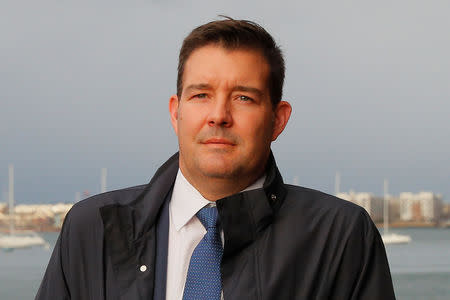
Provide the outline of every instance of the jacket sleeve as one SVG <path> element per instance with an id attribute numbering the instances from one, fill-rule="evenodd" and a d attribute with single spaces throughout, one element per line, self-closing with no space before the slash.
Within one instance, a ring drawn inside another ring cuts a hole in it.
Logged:
<path id="1" fill-rule="evenodd" d="M 359 271 L 357 275 L 351 298 L 352 300 L 363 299 L 374 300 L 378 299 L 391 300 L 395 300 L 395 296 L 388 262 L 384 245 L 378 230 L 366 213 L 365 218 L 362 228 L 366 229 L 362 231 L 362 251 L 355 256 L 354 259 L 359 258 Z"/>
<path id="2" fill-rule="evenodd" d="M 386 255 L 385 248 L 378 230 L 365 210 L 362 207 L 357 213 L 353 212 L 354 219 L 348 223 L 338 223 L 336 227 L 346 234 L 340 234 L 342 244 L 338 248 L 332 266 L 337 266 L 337 271 L 331 279 L 332 283 L 332 287 L 329 294 L 322 295 L 317 299 L 356 300 L 395 300 L 395 296 L 388 261 Z"/>
<path id="3" fill-rule="evenodd" d="M 64 244 L 68 237 L 68 215 L 67 215 L 62 229 L 54 248 L 48 265 L 42 281 L 36 296 L 34 300 L 44 300 L 57 299 L 66 300 L 71 299 L 69 290 L 67 284 L 64 270 L 66 265 L 67 260 Z"/>

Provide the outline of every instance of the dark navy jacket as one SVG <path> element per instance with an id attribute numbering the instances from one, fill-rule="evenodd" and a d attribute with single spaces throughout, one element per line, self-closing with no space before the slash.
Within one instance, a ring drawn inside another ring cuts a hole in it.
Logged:
<path id="1" fill-rule="evenodd" d="M 267 177 L 263 188 L 237 194 L 218 200 L 217 205 L 224 234 L 224 254 L 221 267 L 224 299 L 345 299 L 386 300 L 395 299 L 390 272 L 383 244 L 377 229 L 364 209 L 351 203 L 314 190 L 284 184 L 272 156 L 266 170 Z M 75 204 L 67 216 L 39 290 L 36 299 L 94 299 L 161 300 L 165 298 L 168 221 L 168 203 L 178 168 L 178 153 L 161 167 L 148 185 L 135 187 L 101 194 Z"/>

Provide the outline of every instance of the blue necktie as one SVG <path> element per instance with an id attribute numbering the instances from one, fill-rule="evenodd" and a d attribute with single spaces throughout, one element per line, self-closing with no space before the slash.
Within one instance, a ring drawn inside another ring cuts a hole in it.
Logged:
<path id="1" fill-rule="evenodd" d="M 207 231 L 203 238 L 194 250 L 190 262 L 184 290 L 183 300 L 221 300 L 221 289 L 222 289 L 220 268 L 223 251 L 219 228 L 217 227 L 218 221 L 218 212 L 216 207 L 203 207 L 196 215 Z"/>

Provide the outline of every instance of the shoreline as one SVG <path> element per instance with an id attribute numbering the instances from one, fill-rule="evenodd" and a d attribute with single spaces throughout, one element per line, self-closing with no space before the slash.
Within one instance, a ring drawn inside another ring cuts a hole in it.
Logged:
<path id="1" fill-rule="evenodd" d="M 398 221 L 389 224 L 389 228 L 397 229 L 400 228 L 449 228 L 450 224 L 448 223 L 428 222 L 404 222 Z M 384 224 L 381 222 L 374 223 L 378 229 L 380 229 L 384 228 Z"/>
<path id="2" fill-rule="evenodd" d="M 403 229 L 426 228 L 432 228 L 430 229 L 439 228 L 450 228 L 450 224 L 442 224 L 423 222 L 396 222 L 388 225 L 390 229 Z M 60 232 L 61 228 L 50 226 L 39 226 L 39 228 L 28 227 L 22 228 L 14 228 L 17 233 L 29 231 L 33 231 L 37 233 L 56 233 Z M 2 226 L 0 228 L 0 234 L 9 234 L 9 228 Z M 383 228 L 383 223 L 375 223 L 376 227 L 380 230 L 384 229 Z"/>

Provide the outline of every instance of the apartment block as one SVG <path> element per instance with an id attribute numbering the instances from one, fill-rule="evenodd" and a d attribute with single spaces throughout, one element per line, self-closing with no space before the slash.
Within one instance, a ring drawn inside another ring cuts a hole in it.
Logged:
<path id="1" fill-rule="evenodd" d="M 421 221 L 434 222 L 439 221 L 441 215 L 442 207 L 442 195 L 422 191 L 418 193 L 405 192 L 399 194 L 400 202 L 400 219 L 404 221 Z"/>

